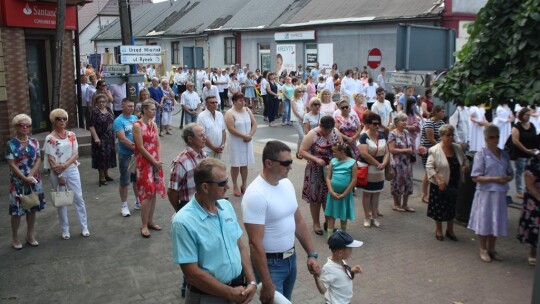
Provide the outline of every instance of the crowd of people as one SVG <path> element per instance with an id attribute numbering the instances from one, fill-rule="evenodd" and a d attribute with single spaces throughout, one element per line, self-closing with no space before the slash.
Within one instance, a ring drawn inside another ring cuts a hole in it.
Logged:
<path id="1" fill-rule="evenodd" d="M 335 65 L 328 73 L 317 65 L 308 72 L 295 71 L 278 73 L 234 67 L 213 70 L 185 71 L 181 66 L 165 77 L 157 78 L 148 66 L 142 69 L 150 81 L 140 92 L 137 104 L 123 95 L 118 87 L 106 85 L 106 80 L 91 73 L 84 95 L 86 122 L 92 137 L 92 168 L 98 170 L 100 188 L 113 181 L 108 172 L 118 165 L 120 173 L 119 191 L 121 216 L 131 216 L 127 197 L 130 183 L 136 197 L 134 208 L 140 209 L 142 238 L 151 238 L 151 230 L 163 230 L 154 220 L 157 196 L 167 197 L 176 214 L 172 226 L 173 260 L 180 265 L 185 276 L 183 287 L 190 303 L 248 302 L 254 295 L 257 283 L 261 283 L 260 298 L 263 303 L 272 301 L 277 291 L 290 301 L 297 271 L 295 241 L 296 237 L 308 256 L 308 269 L 329 303 L 351 300 L 353 274 L 362 272 L 360 267 L 348 267 L 344 261 L 350 257 L 350 248 L 362 245 L 347 234 L 348 222 L 356 219 L 353 197 L 360 193 L 364 227 L 382 227 L 379 205 L 380 194 L 389 180 L 394 212 L 416 212 L 409 205 L 409 198 L 413 193 L 413 165 L 421 160 L 425 170 L 422 186 L 422 201 L 427 203 L 427 216 L 435 221 L 435 239 L 459 241 L 453 229 L 458 192 L 466 174 L 470 174 L 477 186 L 467 227 L 479 235 L 479 257 L 485 262 L 502 259 L 495 249 L 496 237 L 507 235 L 507 196 L 510 180 L 515 179 L 518 198 L 524 201 L 517 238 L 531 247 L 528 263 L 535 266 L 540 213 L 540 162 L 538 146 L 538 112 L 528 107 L 516 107 L 516 117 L 506 101 L 500 101 L 491 124 L 487 118 L 488 105 L 466 107 L 461 103 L 445 123 L 445 108 L 434 104 L 431 90 L 417 96 L 412 86 L 403 93 L 390 92 L 384 81 L 384 67 L 376 82 L 366 72 L 353 69 L 340 73 Z M 45 207 L 41 176 L 41 153 L 38 141 L 30 137 L 31 117 L 19 113 L 12 122 L 18 133 L 8 143 L 5 155 L 11 171 L 9 205 L 12 229 L 12 248 L 23 248 L 18 233 L 22 215 L 27 219 L 26 242 L 31 246 L 39 246 L 34 230 L 35 215 Z M 50 112 L 52 131 L 45 139 L 43 163 L 54 189 L 72 191 L 82 236 L 90 236 L 78 165 L 78 146 L 76 134 L 66 129 L 69 114 L 60 108 Z M 308 205 L 315 235 L 327 235 L 332 257 L 321 271 L 308 228 L 299 210 L 293 183 L 287 178 L 293 162 L 291 148 L 280 141 L 269 141 L 262 152 L 262 173 L 248 185 L 248 167 L 254 164 L 253 138 L 258 129 L 255 116 L 261 107 L 270 127 L 279 127 L 275 120 L 281 115 L 283 127 L 293 125 L 298 137 L 296 158 L 306 160 L 301 197 Z M 165 183 L 161 137 L 171 133 L 171 116 L 177 102 L 181 105 L 185 121 L 181 136 L 187 147 L 172 161 L 168 187 Z M 250 243 L 249 250 L 241 241 L 242 230 L 226 195 L 229 185 L 228 170 L 231 178 L 233 196 L 242 197 L 242 219 Z M 57 207 L 61 238 L 71 238 L 66 207 Z M 331 275 L 338 263 L 344 284 L 336 287 Z M 32 206 L 25 202 L 33 192 L 35 196 Z M 226 164 L 221 158 L 227 148 L 229 158 Z M 474 155 L 472 166 L 466 154 Z"/>

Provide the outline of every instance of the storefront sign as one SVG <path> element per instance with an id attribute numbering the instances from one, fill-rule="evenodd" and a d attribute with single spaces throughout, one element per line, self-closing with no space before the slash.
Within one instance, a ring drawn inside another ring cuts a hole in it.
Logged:
<path id="1" fill-rule="evenodd" d="M 311 40 L 315 40 L 316 38 L 315 30 L 311 30 L 309 31 L 305 31 L 285 32 L 275 33 L 275 41 L 300 41 Z"/>
<path id="2" fill-rule="evenodd" d="M 279 75 L 282 71 L 287 70 L 287 72 L 294 71 L 296 70 L 296 44 L 284 44 L 282 45 L 277 45 L 276 50 L 277 55 L 276 56 L 276 71 Z"/>
<path id="3" fill-rule="evenodd" d="M 127 54 L 134 55 L 160 55 L 161 53 L 161 48 L 160 46 L 150 45 L 139 46 L 129 45 L 123 45 L 120 47 L 120 51 L 121 55 L 129 55 Z"/>
<path id="4" fill-rule="evenodd" d="M 2 25 L 12 27 L 37 28 L 45 28 L 52 29 L 56 28 L 56 14 L 57 8 L 56 4 L 32 1 L 10 0 L 0 0 L 2 17 L 1 19 Z M 66 30 L 76 30 L 76 6 L 66 6 L 65 27 Z"/>

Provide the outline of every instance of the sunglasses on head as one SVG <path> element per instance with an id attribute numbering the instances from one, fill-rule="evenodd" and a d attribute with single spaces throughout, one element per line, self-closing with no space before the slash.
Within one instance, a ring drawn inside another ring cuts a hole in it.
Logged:
<path id="1" fill-rule="evenodd" d="M 228 179 L 221 181 L 208 181 L 204 183 L 211 184 L 215 184 L 220 187 L 225 187 L 228 183 Z"/>
<path id="2" fill-rule="evenodd" d="M 56 117 L 55 120 L 58 121 L 67 121 L 67 117 Z"/>
<path id="3" fill-rule="evenodd" d="M 278 162 L 281 166 L 286 167 L 290 166 L 293 162 L 293 160 L 280 161 L 280 160 L 269 159 L 269 160 L 274 162 Z"/>
<path id="4" fill-rule="evenodd" d="M 343 260 L 343 265 L 342 265 L 344 269 L 345 272 L 350 279 L 353 280 L 355 276 L 355 274 L 352 270 L 350 266 L 344 263 L 344 261 Z"/>
<path id="5" fill-rule="evenodd" d="M 31 124 L 24 123 L 20 123 L 16 125 L 19 127 L 24 128 L 30 128 L 31 126 Z"/>

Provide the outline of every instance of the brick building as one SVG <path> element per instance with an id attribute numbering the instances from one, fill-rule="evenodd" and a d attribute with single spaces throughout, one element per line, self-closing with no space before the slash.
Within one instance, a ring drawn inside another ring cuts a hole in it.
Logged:
<path id="1" fill-rule="evenodd" d="M 56 3 L 20 0 L 0 0 L 0 151 L 4 151 L 6 141 L 16 133 L 11 124 L 12 118 L 18 114 L 23 113 L 28 114 L 32 119 L 32 130 L 33 134 L 50 131 L 49 113 L 51 109 L 54 78 L 53 72 L 55 51 Z M 70 119 L 68 128 L 76 127 L 77 115 L 75 86 L 74 40 L 74 33 L 77 27 L 76 16 L 76 3 L 69 1 L 66 10 L 62 71 L 60 107 L 69 113 Z"/>

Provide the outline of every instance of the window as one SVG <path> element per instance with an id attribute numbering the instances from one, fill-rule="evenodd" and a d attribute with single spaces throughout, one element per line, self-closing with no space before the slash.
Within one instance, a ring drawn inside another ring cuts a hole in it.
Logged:
<path id="1" fill-rule="evenodd" d="M 236 40 L 234 37 L 227 37 L 229 38 L 224 38 L 224 51 L 225 49 L 224 58 L 224 64 L 228 65 L 235 64 L 236 62 L 236 52 L 235 48 Z"/>
<path id="2" fill-rule="evenodd" d="M 171 50 L 172 48 L 171 57 L 171 63 L 174 64 L 179 64 L 180 62 L 180 55 L 179 46 L 179 42 L 171 42 Z"/>

